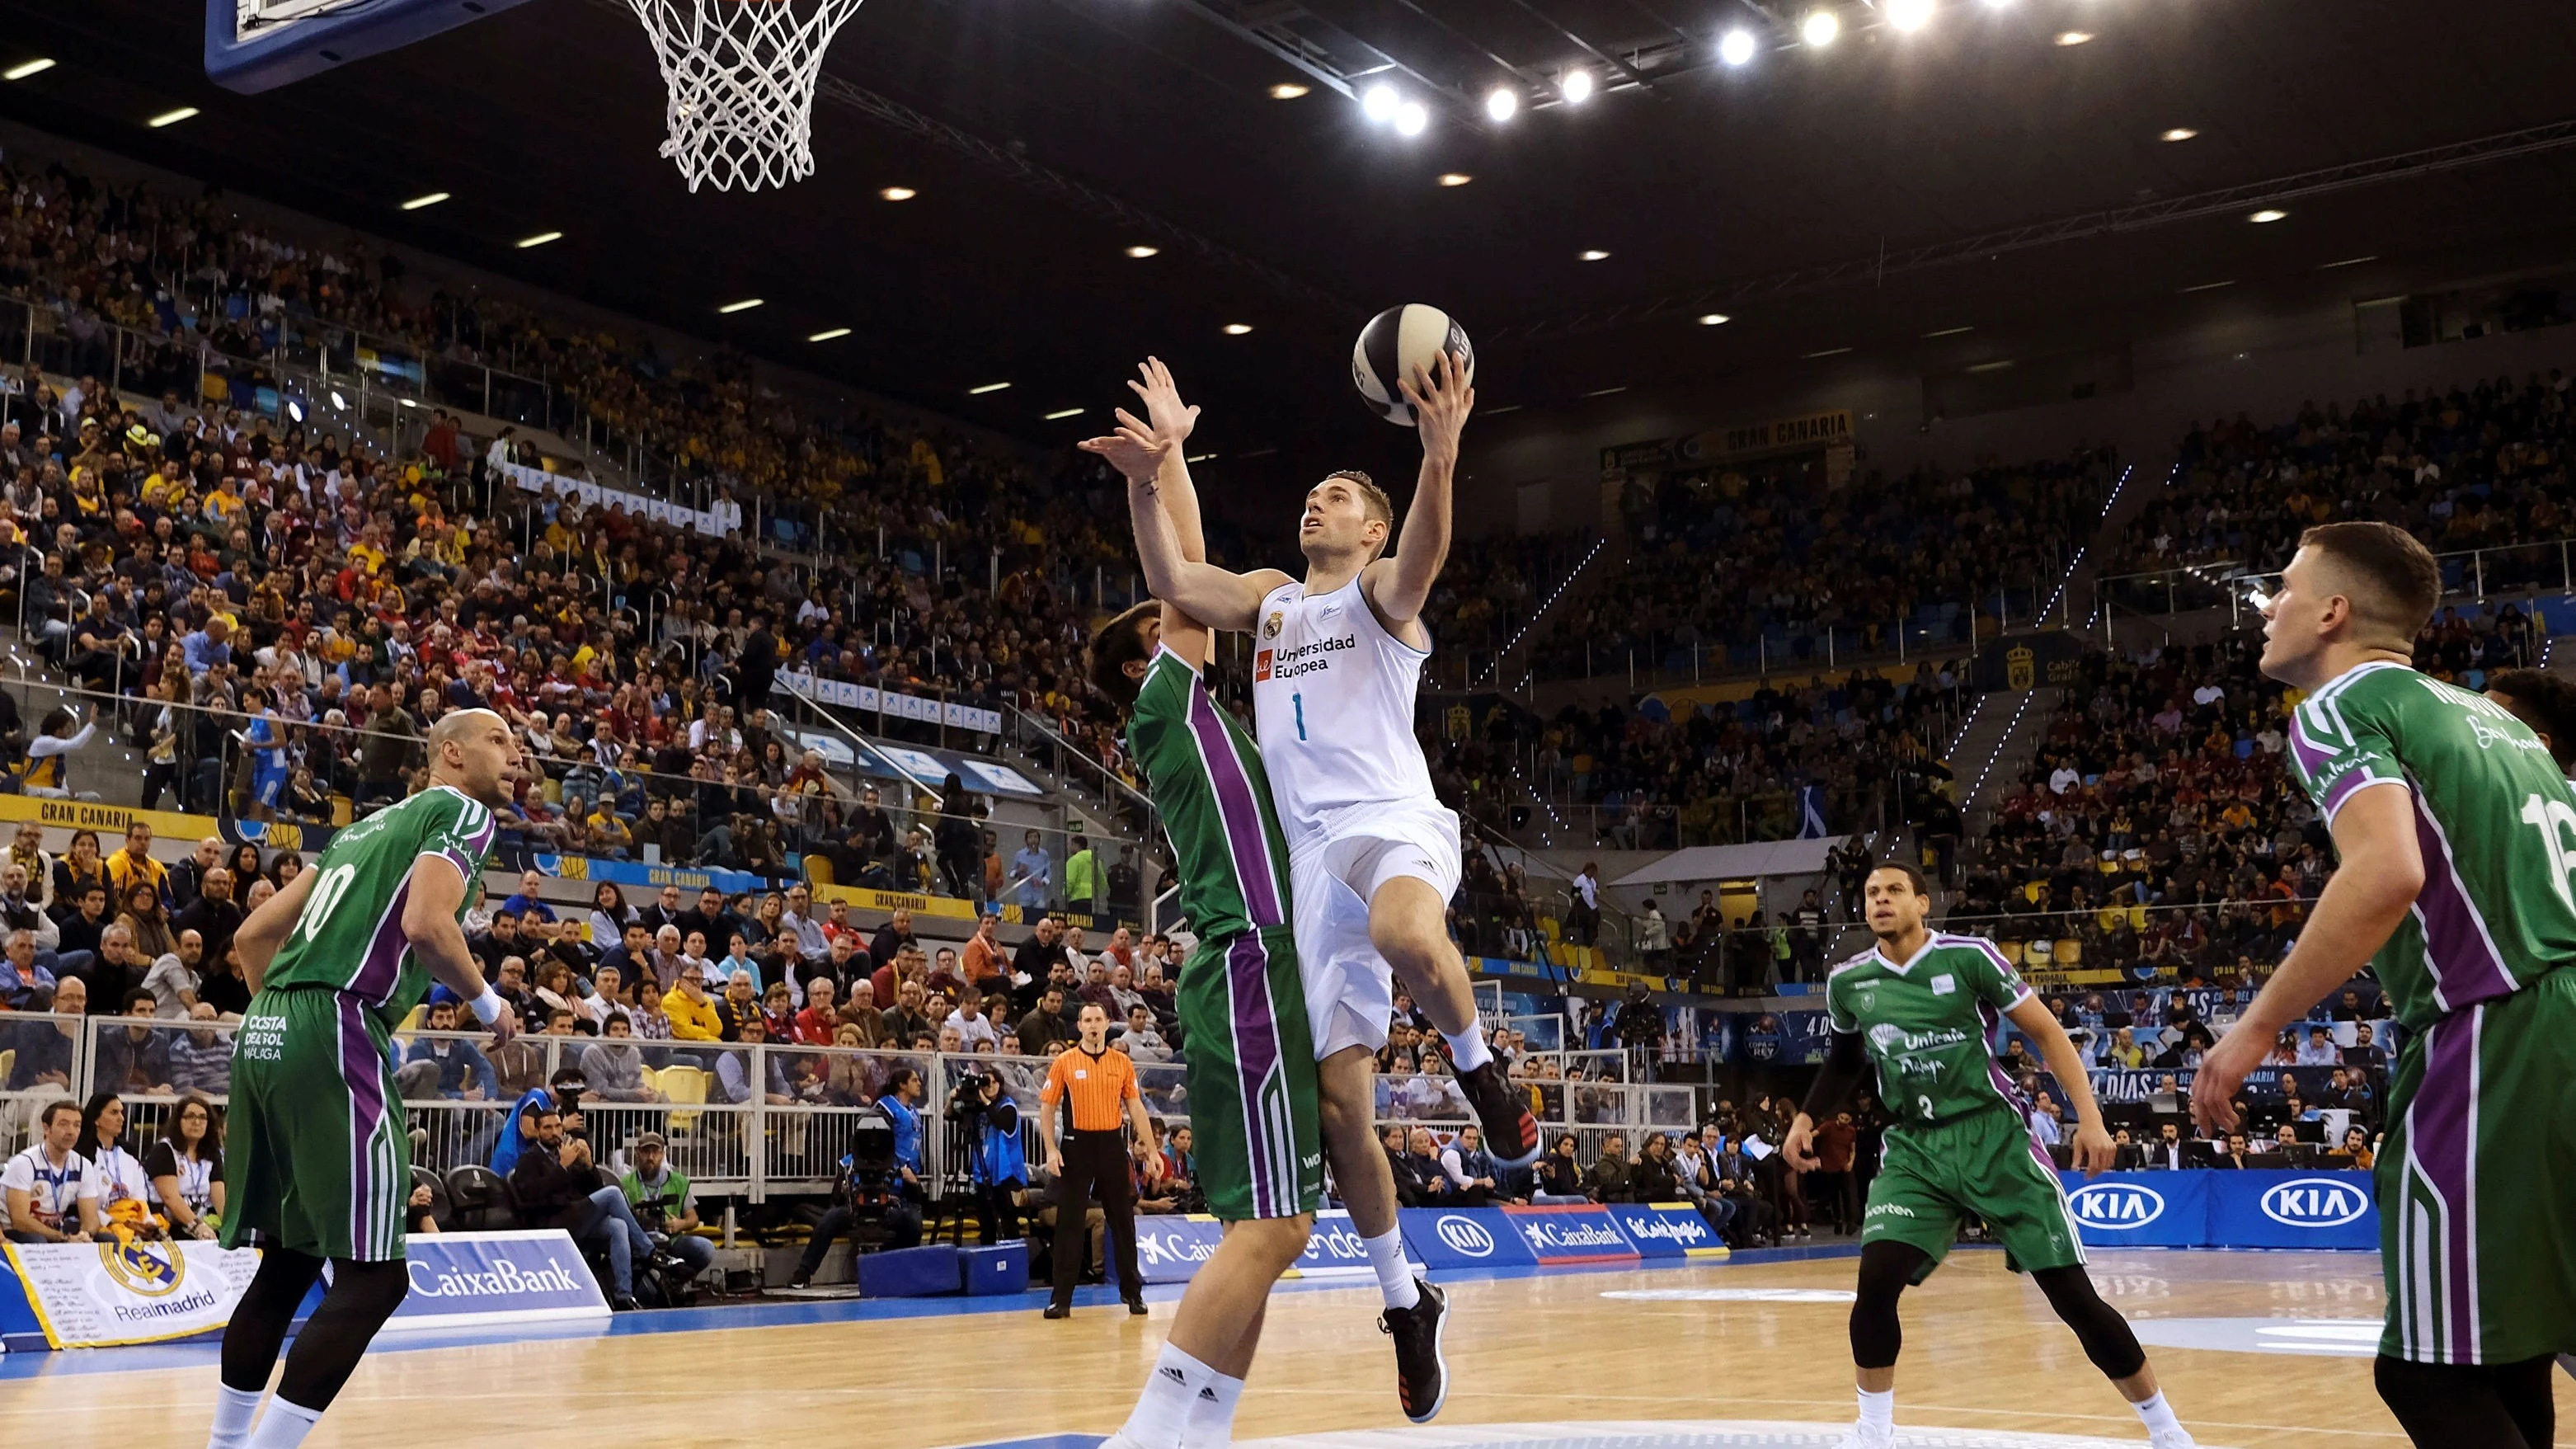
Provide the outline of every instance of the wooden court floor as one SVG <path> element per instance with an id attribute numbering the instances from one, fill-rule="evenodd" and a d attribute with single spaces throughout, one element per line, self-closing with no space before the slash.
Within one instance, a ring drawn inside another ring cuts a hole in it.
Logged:
<path id="1" fill-rule="evenodd" d="M 771 1445 L 836 1439 L 888 1449 L 928 1449 L 1069 1433 L 1107 1434 L 1122 1421 L 1164 1335 L 1173 1302 L 1160 1297 L 1147 1319 L 1093 1306 L 1060 1323 L 1024 1311 L 666 1332 L 425 1348 L 372 1355 L 309 1443 L 319 1449 L 438 1444 L 550 1449 L 592 1445 Z M 1699 1290 L 1844 1290 L 1852 1283 L 1851 1258 L 1455 1281 L 1448 1352 L 1454 1386 L 1438 1427 L 1542 1421 L 1735 1420 L 1847 1422 L 1851 1410 L 1844 1302 L 1679 1299 Z M 2058 1434 L 2144 1443 L 2136 1420 L 2030 1288 L 1994 1252 L 1961 1251 L 1927 1286 L 1907 1294 L 1898 1419 L 1906 1427 Z M 2249 1332 L 2305 1321 L 2355 1341 L 2382 1306 L 2375 1260 L 2359 1254 L 2101 1253 L 2091 1267 L 2107 1298 L 2151 1336 L 2227 1319 Z M 2372 1393 L 2369 1359 L 2149 1345 L 2169 1396 L 2204 1446 L 2395 1446 L 2405 1442 Z M 1243 1440 L 1402 1427 L 1372 1287 L 1286 1290 L 1276 1297 L 1237 1429 Z M 0 1442 L 130 1449 L 201 1449 L 215 1376 L 210 1356 L 107 1372 L 95 1354 L 83 1370 L 0 1380 Z M 2576 1444 L 2576 1386 L 2561 1377 L 2561 1444 Z"/>

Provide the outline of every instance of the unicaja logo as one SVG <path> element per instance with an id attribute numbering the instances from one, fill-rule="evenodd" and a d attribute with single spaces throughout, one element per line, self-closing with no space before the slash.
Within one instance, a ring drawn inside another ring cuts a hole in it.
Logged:
<path id="1" fill-rule="evenodd" d="M 2309 1178 L 2280 1183 L 2266 1191 L 2259 1202 L 2263 1212 L 2274 1221 L 2295 1228 L 2327 1228 L 2349 1223 L 2363 1217 L 2370 1207 L 2368 1195 L 2353 1184 L 2326 1179 Z"/>
<path id="2" fill-rule="evenodd" d="M 1477 1258 L 1489 1257 L 1495 1250 L 1495 1241 L 1481 1224 L 1461 1216 L 1444 1214 L 1435 1224 L 1437 1236 L 1446 1247 L 1463 1256 Z"/>
<path id="3" fill-rule="evenodd" d="M 2069 1194 L 2069 1202 L 2078 1221 L 2085 1226 L 2116 1231 L 2142 1228 L 2158 1219 L 2166 1208 L 2165 1199 L 2153 1189 L 2128 1183 L 2097 1183 L 2084 1186 Z"/>

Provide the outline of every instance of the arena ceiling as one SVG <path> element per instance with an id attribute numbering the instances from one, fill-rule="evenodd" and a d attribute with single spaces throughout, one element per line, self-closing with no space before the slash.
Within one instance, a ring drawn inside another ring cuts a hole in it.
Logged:
<path id="1" fill-rule="evenodd" d="M 1799 44 L 1800 6 L 1725 0 L 868 0 L 831 49 L 816 124 L 817 176 L 774 193 L 691 193 L 658 154 L 663 88 L 640 30 L 618 0 L 544 0 L 259 97 L 221 91 L 203 77 L 201 15 L 171 0 L 17 1 L 4 50 L 57 57 L 55 69 L 0 88 L 1 115 L 1046 443 L 1098 422 L 1128 362 L 1153 349 L 1180 366 L 1228 451 L 1402 443 L 1346 397 L 1346 348 L 1367 314 L 1403 299 L 1444 304 L 1480 339 L 1486 407 L 1546 408 L 1671 376 L 1772 377 L 1858 353 L 1927 369 L 2118 334 L 2128 317 L 2221 304 L 2215 284 L 2363 297 L 2448 258 L 2563 258 L 2576 221 L 2576 14 L 2531 0 L 2434 7 L 2388 0 L 1941 0 L 1927 29 L 1901 34 L 1867 4 L 1845 0 L 1836 44 Z M 1429 113 L 1417 138 L 1373 122 L 1334 84 L 1392 83 Z M 1761 36 L 1752 64 L 1721 65 L 1717 37 L 1739 25 Z M 1562 104 L 1561 75 L 1581 63 L 1603 83 L 1586 105 Z M 1480 101 L 1503 84 L 1527 103 L 1508 125 L 1488 121 Z M 141 119 L 185 103 L 203 114 L 156 130 Z M 453 199 L 409 213 L 398 202 L 433 190 Z M 549 229 L 563 240 L 524 251 L 514 241 Z"/>

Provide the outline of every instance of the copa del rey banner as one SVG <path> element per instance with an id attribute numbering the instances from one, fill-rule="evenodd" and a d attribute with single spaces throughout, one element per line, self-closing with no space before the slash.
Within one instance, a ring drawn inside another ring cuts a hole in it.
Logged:
<path id="1" fill-rule="evenodd" d="M 49 1345 L 62 1348 L 139 1344 L 180 1338 L 223 1328 L 257 1269 L 258 1253 L 251 1250 L 227 1251 L 210 1242 L 112 1242 L 9 1245 L 6 1254 Z"/>

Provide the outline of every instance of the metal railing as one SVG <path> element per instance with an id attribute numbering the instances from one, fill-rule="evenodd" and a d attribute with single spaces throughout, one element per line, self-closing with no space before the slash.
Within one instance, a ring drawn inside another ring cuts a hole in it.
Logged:
<path id="1" fill-rule="evenodd" d="M 2233 625 L 2243 625 L 2256 615 L 2247 593 L 2261 582 L 2278 577 L 2236 560 L 2216 560 L 2164 569 L 2103 576 L 2095 580 L 2096 604 L 2138 615 L 2173 615 L 2225 607 Z M 2464 597 L 2484 601 L 2490 594 L 2515 595 L 2553 591 L 2576 595 L 2576 539 L 2563 538 L 2529 543 L 2437 553 L 2447 603 Z"/>

